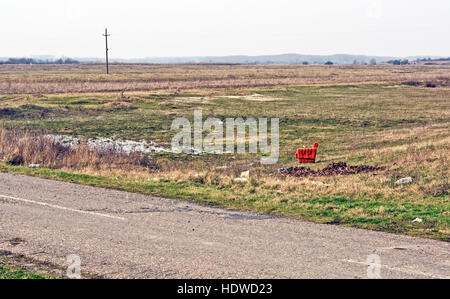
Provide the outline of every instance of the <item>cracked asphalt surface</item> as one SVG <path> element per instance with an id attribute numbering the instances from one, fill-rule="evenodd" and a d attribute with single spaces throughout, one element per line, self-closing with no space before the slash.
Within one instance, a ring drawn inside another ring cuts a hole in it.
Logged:
<path id="1" fill-rule="evenodd" d="M 10 174 L 0 174 L 0 249 L 41 261 L 67 267 L 66 256 L 73 254 L 80 256 L 82 265 L 81 272 L 94 274 L 109 278 L 367 278 L 368 267 L 367 256 L 375 254 L 381 258 L 381 278 L 450 278 L 450 243 L 332 225 L 315 224 L 286 217 L 277 217 L 203 206 L 183 201 L 155 197 Z"/>

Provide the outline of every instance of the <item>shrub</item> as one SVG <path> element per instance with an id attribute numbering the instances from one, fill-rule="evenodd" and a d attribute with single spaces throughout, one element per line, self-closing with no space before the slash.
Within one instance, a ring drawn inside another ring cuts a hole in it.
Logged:
<path id="1" fill-rule="evenodd" d="M 10 131 L 0 128 L 0 160 L 15 166 L 33 164 L 38 164 L 48 168 L 61 168 L 65 167 L 78 169 L 87 168 L 98 170 L 102 170 L 122 169 L 129 170 L 137 168 L 158 169 L 158 166 L 151 161 L 148 155 L 140 152 L 135 152 L 127 153 L 121 150 L 114 148 L 91 148 L 86 143 L 82 143 L 75 146 L 65 144 L 50 135 L 46 135 L 42 133 L 21 132 L 14 130 Z"/>

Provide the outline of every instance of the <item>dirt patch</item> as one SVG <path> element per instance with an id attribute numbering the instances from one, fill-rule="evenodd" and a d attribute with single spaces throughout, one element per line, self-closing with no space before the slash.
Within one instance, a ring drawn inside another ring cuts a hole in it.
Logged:
<path id="1" fill-rule="evenodd" d="M 16 108 L 6 108 L 0 109 L 0 117 L 3 117 L 13 119 L 29 119 L 46 118 L 52 115 L 53 111 L 49 109 L 42 107 L 34 105 L 22 105 Z"/>
<path id="2" fill-rule="evenodd" d="M 6 108 L 2 108 L 4 109 L 0 109 L 0 117 L 8 117 L 13 116 L 17 114 L 17 110 L 16 109 Z"/>
<path id="3" fill-rule="evenodd" d="M 303 167 L 293 167 L 286 169 L 281 169 L 280 173 L 284 175 L 296 177 L 322 176 L 348 175 L 362 173 L 367 173 L 386 169 L 383 167 L 379 167 L 362 165 L 356 166 L 347 165 L 347 163 L 343 162 L 338 162 L 336 163 L 332 163 L 323 169 L 315 170 L 309 168 Z"/>
<path id="4" fill-rule="evenodd" d="M 239 99 L 250 101 L 256 101 L 263 102 L 274 101 L 283 100 L 280 98 L 276 98 L 263 95 L 255 93 L 256 94 L 246 95 L 231 95 L 209 96 L 205 96 L 183 97 L 176 97 L 170 100 L 180 102 L 193 102 L 206 103 L 212 100 L 221 99 L 236 99 L 241 100 Z"/>
<path id="5" fill-rule="evenodd" d="M 119 101 L 115 101 L 111 102 L 104 104 L 105 107 L 117 109 L 130 109 L 134 108 L 132 104 L 127 102 Z"/>
<path id="6" fill-rule="evenodd" d="M 450 86 L 450 79 L 442 76 L 434 79 L 430 81 L 419 81 L 411 80 L 402 82 L 403 85 L 414 86 L 423 86 L 428 88 L 445 87 L 446 87 Z"/>
<path id="7" fill-rule="evenodd" d="M 238 99 L 242 99 L 250 101 L 258 101 L 262 102 L 273 101 L 283 100 L 280 98 L 276 98 L 263 95 L 256 93 L 249 95 L 245 95 L 229 96 L 231 95 L 225 96 L 216 96 L 212 98 L 221 98 Z"/>

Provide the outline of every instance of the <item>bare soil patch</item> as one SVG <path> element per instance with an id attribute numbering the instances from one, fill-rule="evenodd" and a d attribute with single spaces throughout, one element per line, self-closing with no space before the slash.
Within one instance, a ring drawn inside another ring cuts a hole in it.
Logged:
<path id="1" fill-rule="evenodd" d="M 332 163 L 327 166 L 323 169 L 315 170 L 305 167 L 293 167 L 286 169 L 280 170 L 280 173 L 284 175 L 296 177 L 323 176 L 349 175 L 355 174 L 373 172 L 386 169 L 384 167 L 368 166 L 367 165 L 351 166 L 344 162 L 338 162 L 336 163 Z"/>

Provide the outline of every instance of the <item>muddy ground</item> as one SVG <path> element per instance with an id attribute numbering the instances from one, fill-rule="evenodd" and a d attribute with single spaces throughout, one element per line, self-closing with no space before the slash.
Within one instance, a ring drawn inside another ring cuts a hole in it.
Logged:
<path id="1" fill-rule="evenodd" d="M 366 173 L 378 171 L 386 169 L 384 167 L 368 166 L 367 165 L 351 166 L 344 162 L 338 162 L 336 163 L 332 163 L 327 166 L 323 169 L 315 170 L 305 167 L 293 167 L 286 169 L 281 169 L 280 173 L 284 175 L 296 177 L 323 176 L 348 175 L 362 173 Z"/>

